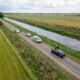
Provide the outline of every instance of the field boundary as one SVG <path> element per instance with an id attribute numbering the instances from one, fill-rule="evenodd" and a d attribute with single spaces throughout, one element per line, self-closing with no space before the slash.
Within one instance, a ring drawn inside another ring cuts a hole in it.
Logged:
<path id="1" fill-rule="evenodd" d="M 21 63 L 24 68 L 31 79 L 32 80 L 37 80 L 35 76 L 32 74 L 30 70 L 26 65 L 20 56 L 18 52 L 8 39 L 5 35 L 3 31 L 0 29 L 0 31 L 3 36 L 8 43 L 9 45 L 15 53 L 17 57 Z"/>

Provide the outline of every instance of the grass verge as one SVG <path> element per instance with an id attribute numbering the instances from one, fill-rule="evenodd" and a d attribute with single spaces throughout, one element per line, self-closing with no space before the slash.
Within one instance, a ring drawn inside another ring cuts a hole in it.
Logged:
<path id="1" fill-rule="evenodd" d="M 9 45 L 15 53 L 14 55 L 16 56 L 23 66 L 23 70 L 26 74 L 27 72 L 27 76 L 28 75 L 30 79 L 28 80 L 37 80 L 35 76 L 31 73 L 30 69 L 26 66 L 24 62 L 20 56 L 18 51 L 16 49 L 11 43 L 2 31 L 1 32 L 2 34 L 5 39 L 8 43 Z"/>
<path id="2" fill-rule="evenodd" d="M 16 56 L 14 51 L 13 50 L 7 42 L 3 35 L 1 28 L 0 31 L 0 80 L 31 80 L 26 71 L 25 71 L 23 66 L 20 62 Z"/>

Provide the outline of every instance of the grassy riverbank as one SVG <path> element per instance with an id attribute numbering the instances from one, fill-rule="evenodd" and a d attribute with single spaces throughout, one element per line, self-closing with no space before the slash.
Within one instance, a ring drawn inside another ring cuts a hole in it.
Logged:
<path id="1" fill-rule="evenodd" d="M 16 20 L 26 23 L 31 24 L 29 25 L 33 25 L 44 29 L 54 32 L 64 35 L 74 38 L 78 39 L 79 41 L 80 39 L 80 27 L 79 23 L 80 17 L 73 15 L 75 16 L 67 15 L 69 16 L 60 15 L 56 15 L 50 14 L 52 15 L 48 14 L 39 14 L 41 15 L 35 14 L 5 14 L 6 17 Z"/>

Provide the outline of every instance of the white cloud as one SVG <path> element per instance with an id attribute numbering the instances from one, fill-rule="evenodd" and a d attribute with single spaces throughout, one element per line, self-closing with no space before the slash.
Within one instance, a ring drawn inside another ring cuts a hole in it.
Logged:
<path id="1" fill-rule="evenodd" d="M 7 12 L 26 12 L 24 13 L 29 12 L 35 13 L 36 12 L 41 13 L 39 12 L 43 13 L 47 12 L 48 13 L 53 13 L 51 12 L 56 13 L 79 13 L 80 11 L 80 0 L 0 0 L 0 11 Z"/>
<path id="2" fill-rule="evenodd" d="M 55 7 L 59 6 L 57 5 L 63 6 L 65 1 L 66 0 L 46 0 L 48 4 L 51 4 Z"/>
<path id="3" fill-rule="evenodd" d="M 74 6 L 78 4 L 79 2 L 80 4 L 80 0 L 68 0 L 68 4 L 72 6 Z"/>

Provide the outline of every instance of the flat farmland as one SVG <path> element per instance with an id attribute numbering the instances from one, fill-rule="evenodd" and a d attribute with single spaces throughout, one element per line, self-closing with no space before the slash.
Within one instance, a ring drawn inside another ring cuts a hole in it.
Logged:
<path id="1" fill-rule="evenodd" d="M 75 16 L 65 15 L 67 16 L 63 15 L 59 15 L 49 14 L 6 14 L 6 16 L 11 17 L 16 17 L 22 19 L 26 19 L 27 20 L 28 19 L 34 21 L 43 22 L 41 23 L 46 23 L 54 25 L 54 24 L 57 25 L 63 25 L 67 27 L 75 27 L 80 28 L 80 17 L 79 16 Z"/>
<path id="2" fill-rule="evenodd" d="M 17 58 L 14 51 L 12 49 L 8 44 L 1 33 L 1 29 L 0 32 L 0 80 L 30 80 L 30 79 L 27 74 L 26 74 L 22 65 Z"/>
<path id="3" fill-rule="evenodd" d="M 80 40 L 79 36 L 80 38 L 80 16 L 72 15 L 62 15 L 58 14 L 60 15 L 56 14 L 5 14 L 6 17 L 17 20 L 23 22 L 33 25 L 34 25 L 41 28 L 54 32 L 64 35 L 74 38 L 79 39 Z"/>

